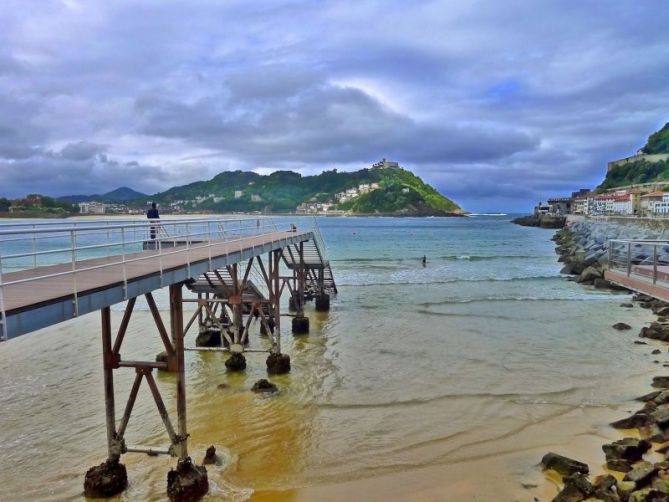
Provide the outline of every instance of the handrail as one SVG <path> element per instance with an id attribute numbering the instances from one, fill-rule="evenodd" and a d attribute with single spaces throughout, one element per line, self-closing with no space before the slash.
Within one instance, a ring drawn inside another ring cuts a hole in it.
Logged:
<path id="1" fill-rule="evenodd" d="M 643 239 L 610 239 L 608 247 L 608 269 L 622 273 L 628 277 L 633 276 L 638 279 L 651 280 L 654 286 L 659 281 L 669 282 L 669 273 L 659 274 L 659 267 L 669 267 L 669 240 Z"/>
<path id="2" fill-rule="evenodd" d="M 163 257 L 181 253 L 186 253 L 186 264 L 190 272 L 191 261 L 190 252 L 198 249 L 209 248 L 209 261 L 212 257 L 211 247 L 224 245 L 227 254 L 230 244 L 246 238 L 279 233 L 278 225 L 272 218 L 254 216 L 250 217 L 223 217 L 180 219 L 130 220 L 121 225 L 119 220 L 100 222 L 77 222 L 73 225 L 64 225 L 60 222 L 0 224 L 0 340 L 7 340 L 7 329 L 5 302 L 6 286 L 59 276 L 71 276 L 75 315 L 78 311 L 79 292 L 77 285 L 77 274 L 96 269 L 122 266 L 124 296 L 127 300 L 128 264 L 145 260 L 159 260 L 161 282 L 163 284 Z M 31 277 L 16 276 L 10 280 L 6 270 L 27 270 L 56 265 L 69 265 L 63 270 L 45 268 L 43 272 Z M 105 263 L 87 264 L 87 260 L 106 257 Z M 154 246 L 147 249 L 145 244 L 154 242 Z M 156 238 L 151 238 L 152 231 L 156 231 Z M 47 258 L 47 264 L 39 258 Z M 278 240 L 273 236 L 272 241 Z"/>

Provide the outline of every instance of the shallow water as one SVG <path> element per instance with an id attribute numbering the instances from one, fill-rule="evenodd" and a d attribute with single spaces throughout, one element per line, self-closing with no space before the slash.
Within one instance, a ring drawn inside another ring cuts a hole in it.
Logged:
<path id="1" fill-rule="evenodd" d="M 587 289 L 560 277 L 550 231 L 516 226 L 503 217 L 468 218 L 333 218 L 320 220 L 340 292 L 328 314 L 317 314 L 310 305 L 311 335 L 294 339 L 284 327 L 283 349 L 292 356 L 292 373 L 271 379 L 282 389 L 276 397 L 261 397 L 247 391 L 258 378 L 266 377 L 263 354 L 248 354 L 248 371 L 243 375 L 226 375 L 221 353 L 186 353 L 190 452 L 198 462 L 209 444 L 215 444 L 224 459 L 223 465 L 210 468 L 211 500 L 279 500 L 339 498 L 363 488 L 366 500 L 397 498 L 436 500 L 527 500 L 549 493 L 535 464 L 547 449 L 563 446 L 601 463 L 595 437 L 612 433 L 604 424 L 620 415 L 655 370 L 648 347 L 631 345 L 640 327 L 651 318 L 648 310 L 619 308 L 629 296 Z M 104 411 L 98 314 L 90 315 L 0 344 L 0 500 L 48 500 L 81 499 L 84 470 L 105 459 Z M 163 500 L 167 472 L 175 460 L 132 454 L 124 456 L 131 484 L 120 500 Z M 127 434 L 127 443 L 164 447 L 168 440 L 147 389 L 141 389 Z M 129 327 L 122 353 L 125 358 L 153 358 L 161 346 L 145 305 L 138 301 L 139 311 Z M 130 369 L 116 371 L 117 416 L 121 413 L 134 376 Z M 169 410 L 174 413 L 174 376 L 160 373 L 157 379 Z M 620 333 L 609 327 L 620 320 L 633 325 L 634 331 Z M 496 480 L 494 489 L 480 481 L 482 469 Z M 116 327 L 120 321 L 122 305 L 112 309 Z M 161 292 L 158 305 L 166 306 L 166 294 Z M 259 347 L 265 343 L 254 335 L 252 345 Z"/>

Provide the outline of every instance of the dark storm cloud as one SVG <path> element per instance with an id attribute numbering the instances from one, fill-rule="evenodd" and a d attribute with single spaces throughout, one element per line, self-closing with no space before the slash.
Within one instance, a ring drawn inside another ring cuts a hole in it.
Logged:
<path id="1" fill-rule="evenodd" d="M 122 184 L 147 192 L 208 177 L 223 169 L 297 169 L 309 174 L 325 168 L 358 169 L 381 157 L 394 158 L 470 209 L 525 209 L 539 198 L 597 184 L 604 176 L 606 160 L 633 153 L 650 133 L 669 119 L 669 35 L 666 30 L 669 7 L 664 0 L 580 1 L 483 0 L 399 2 L 357 1 L 196 2 L 185 7 L 182 2 L 141 0 L 131 3 L 70 0 L 8 3 L 0 14 L 0 196 L 40 191 L 54 195 L 108 191 Z"/>
<path id="2" fill-rule="evenodd" d="M 204 98 L 192 103 L 186 103 L 151 97 L 139 99 L 136 108 L 144 120 L 141 130 L 144 134 L 176 138 L 183 138 L 264 165 L 278 159 L 305 163 L 354 162 L 369 158 L 371 153 L 382 152 L 388 156 L 419 164 L 447 159 L 458 161 L 466 159 L 474 161 L 499 158 L 536 146 L 537 141 L 524 132 L 492 124 L 467 124 L 428 122 L 421 123 L 408 116 L 393 111 L 359 89 L 333 86 L 315 79 L 306 87 L 303 80 L 285 79 L 276 69 L 274 74 L 279 73 L 279 88 L 270 94 L 266 86 L 254 85 L 258 74 L 234 77 L 235 84 L 229 93 Z M 254 89 L 260 94 L 250 94 Z"/>

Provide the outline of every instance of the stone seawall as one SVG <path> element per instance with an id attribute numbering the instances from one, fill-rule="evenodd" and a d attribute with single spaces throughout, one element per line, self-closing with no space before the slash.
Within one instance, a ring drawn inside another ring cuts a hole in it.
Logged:
<path id="1" fill-rule="evenodd" d="M 603 278 L 604 271 L 608 263 L 608 255 L 609 239 L 625 239 L 648 240 L 669 238 L 669 221 L 662 220 L 614 218 L 600 219 L 570 218 L 565 227 L 557 232 L 553 239 L 557 243 L 556 251 L 560 256 L 559 261 L 564 263 L 561 273 L 576 277 L 576 282 L 593 285 L 598 288 L 619 289 Z M 669 261 L 669 255 L 661 258 Z M 640 255 L 640 259 L 645 258 Z"/>

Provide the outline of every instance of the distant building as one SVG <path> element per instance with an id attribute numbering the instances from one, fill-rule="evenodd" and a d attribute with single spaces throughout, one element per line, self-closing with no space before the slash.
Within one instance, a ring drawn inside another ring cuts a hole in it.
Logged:
<path id="1" fill-rule="evenodd" d="M 549 198 L 547 202 L 549 207 L 549 212 L 562 215 L 571 213 L 571 209 L 572 199 L 569 197 L 562 197 L 560 198 Z"/>
<path id="2" fill-rule="evenodd" d="M 382 160 L 372 165 L 372 168 L 377 169 L 398 168 L 400 167 L 398 162 L 390 161 L 386 160 L 388 159 L 383 158 Z"/>
<path id="3" fill-rule="evenodd" d="M 241 198 L 243 194 L 244 193 L 240 190 L 235 190 L 234 194 L 234 198 L 237 199 Z"/>
<path id="4" fill-rule="evenodd" d="M 656 204 L 663 201 L 664 196 L 664 192 L 659 191 L 655 191 L 640 196 L 640 203 L 639 214 L 644 215 L 648 215 L 655 214 L 655 210 Z"/>
<path id="5" fill-rule="evenodd" d="M 81 214 L 103 214 L 107 212 L 107 204 L 95 201 L 89 201 L 85 202 L 81 202 L 78 204 Z"/>
<path id="6" fill-rule="evenodd" d="M 631 215 L 635 214 L 635 199 L 639 195 L 632 192 L 620 191 L 615 193 L 595 195 L 592 199 L 592 206 L 589 214 L 596 215 L 616 214 L 619 215 Z"/>
<path id="7" fill-rule="evenodd" d="M 254 202 L 260 202 L 262 201 L 262 197 L 258 194 L 252 194 L 251 197 L 251 201 Z"/>
<path id="8" fill-rule="evenodd" d="M 662 216 L 669 215 L 669 194 L 663 192 L 661 200 L 653 201 L 650 206 L 651 214 L 656 215 Z"/>
<path id="9" fill-rule="evenodd" d="M 544 204 L 540 200 L 534 208 L 534 215 L 537 216 L 541 214 L 546 214 L 550 211 L 550 207 L 548 204 Z"/>

